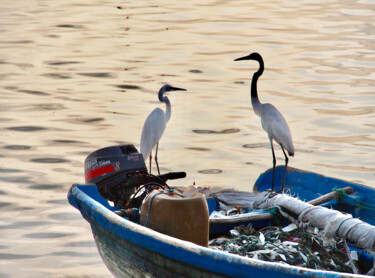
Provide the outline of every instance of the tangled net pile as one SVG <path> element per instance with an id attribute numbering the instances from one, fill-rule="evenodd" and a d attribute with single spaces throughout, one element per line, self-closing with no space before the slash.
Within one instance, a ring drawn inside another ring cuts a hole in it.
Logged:
<path id="1" fill-rule="evenodd" d="M 218 238 L 210 241 L 210 248 L 261 260 L 267 261 L 284 263 L 295 266 L 307 267 L 312 269 L 327 270 L 342 272 L 353 273 L 351 265 L 354 262 L 348 258 L 346 243 L 340 239 L 331 240 L 327 242 L 320 231 L 317 229 L 304 230 L 296 227 L 290 231 L 274 226 L 264 228 L 258 231 L 244 226 L 239 226 L 231 231 L 231 238 Z"/>

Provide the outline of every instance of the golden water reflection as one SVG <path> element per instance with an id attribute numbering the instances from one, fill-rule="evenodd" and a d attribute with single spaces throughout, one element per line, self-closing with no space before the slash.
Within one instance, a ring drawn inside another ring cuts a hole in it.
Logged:
<path id="1" fill-rule="evenodd" d="M 259 81 L 259 96 L 262 102 L 271 102 L 281 111 L 289 123 L 297 153 L 290 161 L 290 166 L 374 186 L 374 115 L 375 62 L 374 3 L 365 0 L 335 1 L 166 1 L 155 3 L 144 1 L 119 2 L 96 0 L 83 3 L 75 1 L 5 1 L 0 1 L 0 72 L 1 80 L 0 149 L 0 204 L 1 210 L 0 277 L 112 277 L 99 259 L 89 227 L 75 210 L 67 204 L 66 193 L 72 183 L 83 182 L 83 161 L 88 154 L 98 148 L 116 144 L 133 143 L 138 147 L 142 126 L 147 115 L 159 104 L 156 93 L 162 84 L 168 83 L 188 89 L 184 94 L 170 94 L 172 116 L 160 144 L 159 160 L 162 171 L 187 171 L 187 179 L 172 183 L 178 185 L 197 184 L 235 187 L 242 190 L 250 190 L 258 175 L 272 166 L 272 157 L 267 137 L 251 108 L 249 95 L 251 76 L 258 66 L 255 62 L 235 63 L 233 59 L 257 51 L 263 55 L 266 70 Z M 277 158 L 282 164 L 283 154 L 277 149 Z"/>

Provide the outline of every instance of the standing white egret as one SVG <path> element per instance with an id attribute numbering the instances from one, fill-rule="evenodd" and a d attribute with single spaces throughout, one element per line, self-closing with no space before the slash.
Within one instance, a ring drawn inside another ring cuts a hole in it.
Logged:
<path id="1" fill-rule="evenodd" d="M 151 175 L 151 168 L 152 150 L 156 144 L 155 159 L 158 172 L 160 176 L 160 172 L 157 159 L 158 143 L 165 129 L 166 125 L 169 120 L 171 116 L 171 105 L 168 97 L 164 96 L 165 93 L 171 91 L 186 91 L 185 89 L 173 87 L 169 85 L 165 85 L 159 90 L 158 97 L 159 101 L 166 104 L 166 112 L 159 108 L 154 109 L 149 115 L 145 121 L 141 136 L 140 151 L 146 161 L 149 156 L 150 160 L 150 166 L 149 170 Z"/>
<path id="2" fill-rule="evenodd" d="M 285 157 L 285 165 L 281 191 L 285 190 L 284 189 L 286 172 L 288 163 L 288 157 L 285 152 L 284 147 L 290 156 L 294 156 L 294 148 L 290 131 L 288 125 L 286 121 L 280 112 L 273 105 L 268 103 L 262 104 L 259 100 L 257 93 L 257 83 L 258 79 L 262 74 L 264 70 L 264 65 L 263 60 L 260 54 L 256 53 L 253 53 L 247 56 L 235 59 L 235 61 L 244 60 L 253 60 L 258 61 L 259 65 L 259 70 L 255 72 L 252 79 L 251 88 L 251 100 L 254 111 L 256 115 L 260 116 L 263 129 L 267 132 L 271 146 L 273 158 L 273 166 L 272 187 L 272 191 L 274 191 L 274 181 L 276 161 L 273 144 L 273 139 L 280 145 Z"/>

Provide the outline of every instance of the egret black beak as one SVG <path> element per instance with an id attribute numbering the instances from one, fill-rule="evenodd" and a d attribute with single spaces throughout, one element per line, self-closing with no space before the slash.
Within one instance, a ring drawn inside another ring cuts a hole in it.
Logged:
<path id="1" fill-rule="evenodd" d="M 234 61 L 246 60 L 250 60 L 250 55 L 245 56 L 240 58 L 235 59 Z"/>
<path id="2" fill-rule="evenodd" d="M 186 91 L 186 89 L 175 87 L 171 87 L 172 90 L 177 91 Z"/>

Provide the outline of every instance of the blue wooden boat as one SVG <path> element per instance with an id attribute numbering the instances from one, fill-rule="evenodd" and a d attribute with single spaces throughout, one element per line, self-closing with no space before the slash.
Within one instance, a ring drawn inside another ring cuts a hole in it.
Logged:
<path id="1" fill-rule="evenodd" d="M 327 271 L 323 271 L 252 259 L 207 248 L 168 236 L 127 220 L 112 212 L 118 208 L 112 206 L 99 194 L 95 185 L 80 185 L 76 184 L 69 190 L 68 197 L 69 202 L 80 211 L 83 217 L 90 223 L 96 244 L 103 261 L 115 277 L 256 277 L 368 277 L 366 276 Z M 297 196 L 301 199 L 308 201 L 330 192 L 335 188 L 352 187 L 357 194 L 350 197 L 345 197 L 339 202 L 335 200 L 327 202 L 323 206 L 332 207 L 349 213 L 374 226 L 375 220 L 374 212 L 360 204 L 366 203 L 371 204 L 375 198 L 375 189 L 358 184 L 295 169 L 289 167 L 286 179 L 286 184 L 292 194 Z M 268 190 L 271 183 L 272 171 L 269 170 L 259 176 L 254 186 L 254 190 Z M 210 233 L 216 234 L 233 227 L 233 224 L 210 225 Z M 368 252 L 362 252 L 359 259 L 371 269 L 373 258 Z M 283 174 L 283 167 L 276 167 L 275 186 L 280 185 Z M 208 200 L 210 212 L 215 209 L 215 202 Z M 268 221 L 263 220 L 253 225 L 269 225 Z"/>

